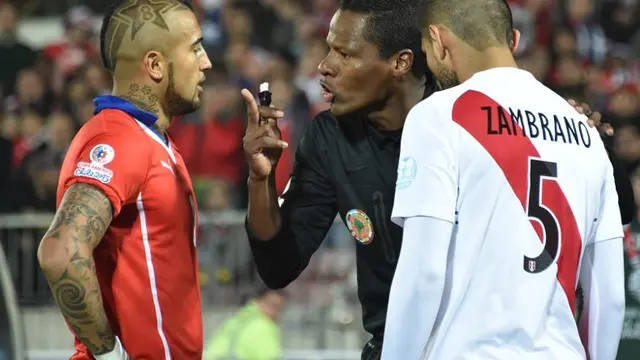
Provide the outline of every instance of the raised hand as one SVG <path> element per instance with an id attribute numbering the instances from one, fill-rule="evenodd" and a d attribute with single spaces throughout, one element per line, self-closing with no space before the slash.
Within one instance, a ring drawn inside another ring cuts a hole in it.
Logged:
<path id="1" fill-rule="evenodd" d="M 254 97 L 249 90 L 243 89 L 241 93 L 245 101 L 247 108 L 247 124 L 246 131 L 243 141 L 243 146 L 245 155 L 249 168 L 249 175 L 251 179 L 261 181 L 266 179 L 276 167 L 282 153 L 282 149 L 288 147 L 288 144 L 282 140 L 280 129 L 278 128 L 277 121 L 284 115 L 282 111 L 271 107 L 258 106 Z"/>

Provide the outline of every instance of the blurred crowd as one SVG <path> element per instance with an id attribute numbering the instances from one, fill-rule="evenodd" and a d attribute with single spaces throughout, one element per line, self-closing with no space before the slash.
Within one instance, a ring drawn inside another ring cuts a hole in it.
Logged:
<path id="1" fill-rule="evenodd" d="M 205 48 L 214 65 L 207 77 L 202 108 L 198 112 L 173 120 L 170 133 L 186 162 L 194 181 L 200 209 L 209 212 L 246 208 L 246 175 L 242 146 L 246 115 L 240 89 L 247 88 L 255 93 L 262 81 L 270 81 L 274 105 L 285 111 L 285 118 L 279 122 L 285 139 L 290 145 L 283 154 L 276 173 L 278 190 L 282 192 L 291 170 L 295 148 L 309 121 L 328 106 L 322 100 L 317 67 L 328 51 L 325 42 L 331 17 L 337 7 L 337 0 L 192 0 L 201 24 Z M 93 97 L 111 92 L 111 75 L 103 68 L 99 53 L 99 18 L 110 2 L 106 0 L 0 0 L 0 213 L 52 212 L 55 208 L 56 190 L 59 170 L 66 151 L 76 131 L 93 116 Z M 640 0 L 510 0 L 515 25 L 523 35 L 516 53 L 519 64 L 564 97 L 588 103 L 615 127 L 615 136 L 608 139 L 632 176 L 637 196 L 636 202 L 640 204 Z M 252 277 L 251 257 L 245 241 L 206 241 L 202 246 L 213 255 L 202 257 L 203 281 L 213 276 L 222 284 L 234 277 Z M 63 37 L 41 48 L 31 48 L 16 34 L 24 17 L 59 16 L 64 32 Z M 319 262 L 336 273 L 353 275 L 351 253 L 344 259 L 333 253 L 330 263 L 318 254 Z M 211 226 L 202 231 L 207 239 L 237 238 L 245 235 L 240 227 Z M 334 228 L 329 235 L 329 245 L 334 246 L 348 233 Z M 635 286 L 629 288 L 640 304 L 640 268 L 638 264 Z M 333 288 L 326 294 L 334 304 L 346 296 Z M 640 221 L 636 220 L 632 232 L 640 241 Z M 342 312 L 335 312 L 340 322 L 348 322 Z M 630 322 L 628 334 L 640 334 Z M 30 245 L 24 253 L 36 259 Z M 203 292 L 204 296 L 221 293 L 217 291 Z M 635 316 L 640 325 L 639 310 Z"/>
<path id="2" fill-rule="evenodd" d="M 277 183 L 281 191 L 286 183 L 292 164 L 291 153 L 310 119 L 327 106 L 321 100 L 317 66 L 327 52 L 324 40 L 332 14 L 336 8 L 336 0 L 193 0 L 202 27 L 205 47 L 214 65 L 208 77 L 203 106 L 197 113 L 173 120 L 171 135 L 184 156 L 196 186 L 202 210 L 241 209 L 246 205 L 245 177 L 242 144 L 245 122 L 244 106 L 239 90 L 244 87 L 255 91 L 261 81 L 270 81 L 272 88 L 274 105 L 285 110 L 286 118 L 280 122 L 285 138 L 291 145 L 278 166 Z M 54 209 L 58 170 L 67 147 L 77 129 L 93 115 L 93 97 L 110 92 L 110 75 L 103 69 L 99 55 L 99 31 L 94 20 L 104 10 L 105 1 L 16 1 L 0 0 L 0 212 L 50 211 Z M 616 129 L 615 149 L 632 174 L 640 159 L 640 1 L 633 0 L 511 0 L 515 26 L 521 30 L 522 37 L 517 54 L 520 66 L 530 71 L 562 95 L 586 102 L 603 113 Z M 23 14 L 48 15 L 60 12 L 65 37 L 38 49 L 29 48 L 16 36 Z"/>

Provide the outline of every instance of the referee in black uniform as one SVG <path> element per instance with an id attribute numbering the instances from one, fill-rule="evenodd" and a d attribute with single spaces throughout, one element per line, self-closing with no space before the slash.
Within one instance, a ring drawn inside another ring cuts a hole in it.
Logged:
<path id="1" fill-rule="evenodd" d="M 331 105 L 331 110 L 318 114 L 312 121 L 296 151 L 295 162 L 289 185 L 279 204 L 275 189 L 274 170 L 284 146 L 276 123 L 281 116 L 274 108 L 257 106 L 251 92 L 243 90 L 249 113 L 247 132 L 244 138 L 244 148 L 250 171 L 248 182 L 249 198 L 247 229 L 254 258 L 263 281 L 271 288 L 283 288 L 298 277 L 322 242 L 337 214 L 343 219 L 357 242 L 358 295 L 362 305 L 364 328 L 374 337 L 363 348 L 362 359 L 379 359 L 390 288 L 400 249 L 402 230 L 390 221 L 400 149 L 400 137 L 406 115 L 413 106 L 432 92 L 433 82 L 427 74 L 426 58 L 422 52 L 419 18 L 421 0 L 343 0 L 332 21 L 327 41 L 329 53 L 319 66 L 325 98 Z M 630 188 L 629 180 L 620 176 L 622 184 Z M 620 193 L 620 198 L 633 201 L 633 197 Z M 631 202 L 631 213 L 623 211 L 624 216 L 632 216 L 634 206 Z"/>

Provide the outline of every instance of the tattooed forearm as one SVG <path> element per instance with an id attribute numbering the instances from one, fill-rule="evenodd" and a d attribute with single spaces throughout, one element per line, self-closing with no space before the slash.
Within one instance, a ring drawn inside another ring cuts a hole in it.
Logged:
<path id="1" fill-rule="evenodd" d="M 40 264 L 52 290 L 53 296 L 67 322 L 78 337 L 94 355 L 101 354 L 110 351 L 114 347 L 115 339 L 105 312 L 93 258 L 93 251 L 104 235 L 112 219 L 112 208 L 109 200 L 100 190 L 88 184 L 75 184 L 70 187 L 65 194 L 51 226 L 43 238 L 38 253 Z"/>
<path id="2" fill-rule="evenodd" d="M 158 96 L 152 92 L 152 89 L 147 85 L 140 85 L 135 83 L 129 85 L 127 94 L 121 97 L 125 99 L 140 109 L 156 114 L 158 113 L 160 108 Z"/>

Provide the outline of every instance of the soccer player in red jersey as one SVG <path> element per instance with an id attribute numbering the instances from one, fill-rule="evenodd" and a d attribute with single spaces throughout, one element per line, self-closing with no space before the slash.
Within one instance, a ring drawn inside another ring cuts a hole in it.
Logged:
<path id="1" fill-rule="evenodd" d="M 101 34 L 101 49 L 104 62 L 114 76 L 113 95 L 95 98 L 95 115 L 76 135 L 65 158 L 58 185 L 58 208 L 52 224 L 40 244 L 38 259 L 62 314 L 75 336 L 75 353 L 70 359 L 201 359 L 203 342 L 196 248 L 197 207 L 191 181 L 181 156 L 166 133 L 172 117 L 192 112 L 199 107 L 205 71 L 211 68 L 211 63 L 201 45 L 201 31 L 191 7 L 180 0 L 121 0 L 104 18 Z"/>

